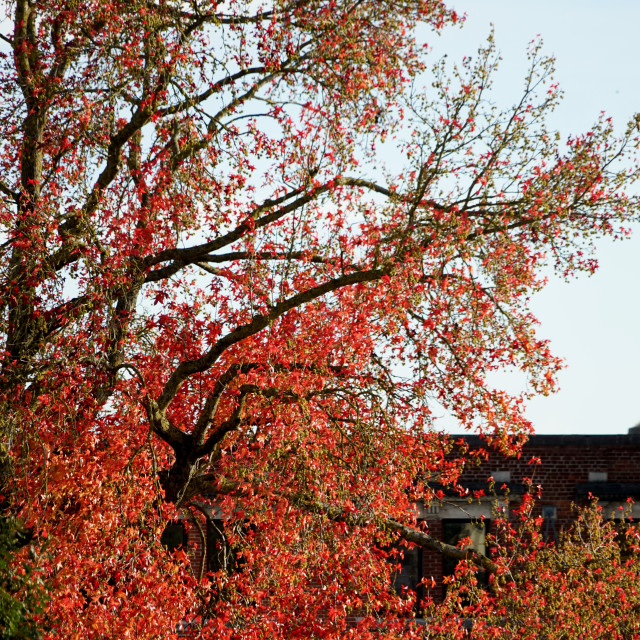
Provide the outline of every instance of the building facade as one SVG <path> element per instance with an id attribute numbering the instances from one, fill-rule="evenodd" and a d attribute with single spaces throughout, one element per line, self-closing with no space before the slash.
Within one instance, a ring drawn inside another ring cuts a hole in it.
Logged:
<path id="1" fill-rule="evenodd" d="M 520 457 L 507 457 L 491 451 L 481 463 L 466 466 L 459 484 L 468 491 L 468 496 L 485 494 L 471 499 L 444 487 L 442 500 L 426 505 L 418 505 L 418 518 L 423 520 L 432 536 L 454 545 L 464 538 L 469 538 L 479 552 L 486 552 L 485 535 L 491 531 L 496 505 L 511 508 L 518 503 L 530 486 L 539 487 L 541 498 L 537 500 L 534 515 L 543 517 L 543 533 L 550 541 L 557 540 L 561 530 L 571 524 L 575 516 L 575 507 L 586 506 L 592 497 L 597 497 L 606 515 L 620 513 L 619 507 L 627 507 L 629 497 L 638 503 L 631 506 L 631 517 L 640 518 L 640 425 L 623 435 L 534 435 L 524 444 Z M 185 545 L 191 558 L 194 575 L 200 576 L 207 571 L 214 571 L 222 567 L 232 568 L 233 560 L 226 544 L 220 515 L 213 514 L 213 519 L 200 528 L 187 518 L 168 526 L 162 540 L 170 549 Z M 443 577 L 454 572 L 456 562 L 435 552 L 414 547 L 403 549 L 404 558 L 396 580 L 397 588 L 407 587 L 417 592 L 419 599 L 428 596 L 439 602 L 444 596 Z M 462 440 L 470 448 L 482 447 L 482 441 L 477 436 L 461 436 L 456 440 Z M 420 586 L 423 581 L 431 587 Z"/>
<path id="2" fill-rule="evenodd" d="M 541 492 L 533 515 L 543 517 L 543 534 L 550 540 L 557 540 L 561 530 L 571 524 L 575 517 L 575 508 L 589 504 L 591 496 L 598 498 L 606 517 L 622 513 L 618 507 L 626 507 L 635 520 L 640 516 L 640 426 L 631 429 L 628 434 L 604 435 L 534 435 L 525 444 L 519 457 L 507 457 L 494 452 L 489 453 L 488 458 L 475 466 L 467 466 L 459 483 L 472 494 L 484 491 L 485 497 L 472 500 L 447 491 L 442 501 L 420 508 L 419 518 L 425 520 L 430 534 L 453 545 L 468 537 L 478 551 L 485 552 L 484 536 L 491 530 L 497 502 L 507 507 L 518 503 L 529 486 L 527 479 Z M 401 579 L 406 586 L 417 585 L 424 578 L 433 586 L 427 592 L 422 588 L 422 593 L 440 601 L 444 595 L 443 576 L 453 573 L 455 562 L 435 552 L 416 549 L 407 554 L 403 566 Z M 461 436 L 471 448 L 482 446 L 479 437 Z M 638 503 L 630 506 L 626 502 L 630 498 Z M 494 482 L 492 495 L 489 482 L 490 477 Z"/>

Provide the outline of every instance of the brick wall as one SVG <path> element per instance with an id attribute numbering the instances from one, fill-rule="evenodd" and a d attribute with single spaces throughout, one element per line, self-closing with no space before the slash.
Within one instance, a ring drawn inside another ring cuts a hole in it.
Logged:
<path id="1" fill-rule="evenodd" d="M 444 595 L 442 579 L 442 558 L 440 554 L 424 549 L 422 558 L 423 560 L 422 574 L 426 581 L 425 592 L 425 598 L 431 598 L 436 601 L 441 601 Z M 442 521 L 438 519 L 429 521 L 429 534 L 440 539 L 442 538 Z"/>
<path id="2" fill-rule="evenodd" d="M 602 502 L 612 504 L 619 501 L 612 498 L 620 488 L 614 485 L 640 483 L 640 434 L 624 435 L 547 435 L 533 436 L 524 446 L 520 458 L 508 458 L 492 452 L 488 460 L 477 466 L 465 469 L 461 483 L 483 482 L 496 471 L 509 471 L 511 476 L 511 485 L 516 486 L 525 478 L 532 478 L 534 485 L 541 485 L 542 497 L 539 506 L 550 504 L 556 506 L 559 526 L 565 526 L 572 521 L 571 503 L 586 504 L 585 485 L 590 485 L 594 495 L 600 493 Z M 594 474 L 607 474 L 604 483 L 591 480 Z M 480 446 L 479 438 L 467 437 L 467 442 L 472 446 Z M 539 458 L 540 464 L 530 464 L 531 458 Z M 613 493 L 607 493 L 607 487 L 599 486 L 604 484 L 612 489 Z M 620 495 L 620 502 L 627 496 Z"/>
<path id="3" fill-rule="evenodd" d="M 197 525 L 190 519 L 185 519 L 184 521 L 186 536 L 186 542 L 187 552 L 190 560 L 191 568 L 195 577 L 199 577 L 206 561 L 205 556 L 205 542 Z M 203 530 L 206 537 L 206 531 L 203 526 Z"/>
<path id="4" fill-rule="evenodd" d="M 530 478 L 535 486 L 541 486 L 541 499 L 537 505 L 535 515 L 542 515 L 543 506 L 554 507 L 556 518 L 554 522 L 557 532 L 570 524 L 575 516 L 571 505 L 587 505 L 589 492 L 597 496 L 606 512 L 616 513 L 618 505 L 624 504 L 627 497 L 635 499 L 639 504 L 633 507 L 633 517 L 640 516 L 640 432 L 626 435 L 547 435 L 533 436 L 524 446 L 520 457 L 506 457 L 491 451 L 487 460 L 465 469 L 460 484 L 471 489 L 486 488 L 489 476 L 509 475 L 510 502 L 518 501 L 524 488 L 523 479 Z M 443 520 L 451 518 L 480 517 L 491 518 L 491 499 L 479 504 L 468 505 L 465 501 L 452 496 L 438 508 L 433 506 L 424 514 L 430 534 L 441 539 Z M 428 588 L 427 593 L 437 601 L 443 597 L 442 572 L 442 557 L 438 554 L 426 551 L 423 555 L 423 574 L 429 583 L 432 577 L 437 586 Z M 474 436 L 461 436 L 471 448 L 483 447 L 481 439 Z M 495 488 L 499 492 L 503 481 L 496 481 Z M 538 464 L 529 464 L 532 458 L 540 459 Z M 455 506 L 456 501 L 464 511 Z"/>

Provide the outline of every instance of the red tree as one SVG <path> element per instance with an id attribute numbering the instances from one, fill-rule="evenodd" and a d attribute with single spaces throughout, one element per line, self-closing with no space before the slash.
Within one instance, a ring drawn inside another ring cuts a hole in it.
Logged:
<path id="1" fill-rule="evenodd" d="M 562 146 L 544 120 L 558 99 L 550 61 L 534 48 L 523 93 L 513 108 L 499 112 L 487 97 L 497 57 L 491 43 L 455 70 L 436 64 L 426 90 L 417 89 L 427 53 L 412 37 L 417 23 L 438 31 L 458 18 L 438 0 L 275 0 L 262 6 L 246 1 L 122 1 L 14 0 L 2 37 L 0 163 L 3 331 L 0 389 L 5 504 L 32 528 L 38 540 L 35 560 L 53 594 L 42 625 L 56 638 L 165 638 L 181 619 L 202 626 L 202 637 L 342 637 L 351 613 L 363 638 L 370 629 L 408 636 L 401 617 L 412 604 L 390 588 L 390 566 L 380 548 L 398 537 L 441 549 L 417 524 L 410 505 L 433 496 L 429 483 L 454 483 L 462 461 L 445 458 L 449 445 L 435 418 L 445 407 L 466 428 L 480 431 L 490 445 L 512 452 L 531 429 L 522 412 L 522 399 L 492 387 L 491 373 L 509 366 L 525 373 L 533 394 L 550 392 L 559 363 L 535 334 L 527 298 L 544 284 L 539 269 L 551 262 L 565 275 L 595 268 L 588 251 L 593 237 L 620 234 L 639 208 L 624 192 L 636 175 L 624 162 L 636 143 L 633 126 L 618 140 L 606 120 Z M 203 528 L 211 508 L 222 510 L 238 566 L 194 576 L 181 552 L 169 556 L 158 542 L 163 525 L 181 509 Z"/>

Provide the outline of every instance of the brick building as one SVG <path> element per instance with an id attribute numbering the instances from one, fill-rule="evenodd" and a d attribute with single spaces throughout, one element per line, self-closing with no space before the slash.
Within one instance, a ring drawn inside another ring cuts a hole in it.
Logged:
<path id="1" fill-rule="evenodd" d="M 529 478 L 543 490 L 537 508 L 543 519 L 543 532 L 552 539 L 557 537 L 561 529 L 571 523 L 574 513 L 570 505 L 587 505 L 590 495 L 597 496 L 603 509 L 612 513 L 630 497 L 639 502 L 632 507 L 632 517 L 640 518 L 640 424 L 625 435 L 533 435 L 524 446 L 520 458 L 510 458 L 494 453 L 478 465 L 466 468 L 459 483 L 471 493 L 481 490 L 490 495 L 488 478 L 493 478 L 498 499 L 506 504 L 518 502 L 527 487 L 522 479 Z M 484 540 L 486 532 L 491 530 L 496 497 L 489 495 L 472 501 L 444 488 L 445 496 L 441 502 L 419 507 L 419 518 L 425 520 L 430 534 L 451 544 L 468 537 L 479 551 L 485 551 Z M 191 556 L 194 574 L 226 566 L 234 560 L 225 553 L 221 523 L 215 519 L 202 529 L 185 520 L 168 526 L 162 540 L 169 548 L 186 544 Z M 437 600 L 443 597 L 443 576 L 453 572 L 456 563 L 439 554 L 418 548 L 404 549 L 404 559 L 396 583 L 415 590 L 423 578 L 433 578 L 436 586 L 428 594 Z M 483 446 L 477 436 L 460 436 L 470 448 Z M 207 558 L 204 555 L 203 535 L 206 539 Z M 540 459 L 540 464 L 529 464 L 532 458 Z M 418 589 L 419 596 L 426 595 L 423 587 Z"/>
<path id="2" fill-rule="evenodd" d="M 520 458 L 510 458 L 491 452 L 487 460 L 465 469 L 460 484 L 471 492 L 481 490 L 488 492 L 488 478 L 493 477 L 498 500 L 508 503 L 518 502 L 526 488 L 523 478 L 531 478 L 534 485 L 541 487 L 541 499 L 537 504 L 538 515 L 543 517 L 543 533 L 551 539 L 556 539 L 560 530 L 571 523 L 574 516 L 572 505 L 588 505 L 590 495 L 597 497 L 606 514 L 613 513 L 630 498 L 639 502 L 633 505 L 631 514 L 635 519 L 640 516 L 640 424 L 625 435 L 533 435 L 524 446 Z M 440 503 L 420 508 L 420 517 L 426 520 L 430 534 L 451 544 L 455 544 L 464 537 L 469 537 L 478 551 L 484 551 L 484 534 L 491 529 L 496 498 L 489 496 L 469 503 L 468 499 L 445 491 L 445 497 Z M 406 555 L 399 581 L 407 586 L 417 585 L 422 578 L 434 578 L 436 587 L 428 593 L 437 600 L 443 597 L 443 576 L 453 572 L 456 563 L 436 553 L 414 548 Z M 461 436 L 470 447 L 481 446 L 480 438 L 473 436 Z M 540 460 L 539 464 L 530 464 L 532 457 Z M 500 497 L 500 493 L 508 493 L 506 498 Z M 500 491 L 505 484 L 508 492 Z"/>

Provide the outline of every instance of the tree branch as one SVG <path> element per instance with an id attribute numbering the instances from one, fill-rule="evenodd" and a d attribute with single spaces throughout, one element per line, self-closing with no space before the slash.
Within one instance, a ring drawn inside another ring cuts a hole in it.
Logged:
<path id="1" fill-rule="evenodd" d="M 343 522 L 352 527 L 368 527 L 373 525 L 381 531 L 397 533 L 402 539 L 418 546 L 457 560 L 463 560 L 471 562 L 480 568 L 492 573 L 499 571 L 499 565 L 491 560 L 485 555 L 471 548 L 462 548 L 448 544 L 420 530 L 392 519 L 374 514 L 366 515 L 355 510 L 350 510 L 301 494 L 284 496 L 295 507 L 307 512 L 323 516 L 334 522 Z M 225 495 L 236 494 L 240 489 L 240 484 L 223 478 L 215 478 L 210 475 L 194 479 L 194 484 L 203 489 L 213 490 L 218 495 Z"/>
<path id="2" fill-rule="evenodd" d="M 405 196 L 400 195 L 395 192 L 372 181 L 349 177 L 341 177 L 315 188 L 288 204 L 259 218 L 263 213 L 304 192 L 304 186 L 275 199 L 268 199 L 258 206 L 248 215 L 247 219 L 233 230 L 211 241 L 193 247 L 166 249 L 147 259 L 146 263 L 148 268 L 166 261 L 172 261 L 172 263 L 160 269 L 155 270 L 148 274 L 145 283 L 155 282 L 173 275 L 183 268 L 198 261 L 218 261 L 216 256 L 210 254 L 237 241 L 250 231 L 262 228 L 280 219 L 307 204 L 337 186 L 363 187 L 393 199 L 404 200 Z M 441 210 L 448 210 L 445 206 L 431 200 L 428 205 Z M 241 255 L 239 252 L 227 255 Z"/>
<path id="3" fill-rule="evenodd" d="M 208 370 L 227 349 L 262 330 L 275 320 L 291 310 L 339 289 L 355 284 L 375 281 L 392 272 L 392 267 L 388 264 L 386 267 L 347 274 L 311 288 L 282 301 L 274 306 L 269 313 L 256 315 L 251 322 L 239 326 L 217 341 L 213 347 L 205 354 L 196 360 L 184 361 L 176 368 L 168 380 L 158 400 L 158 407 L 160 411 L 164 411 L 175 396 L 183 382 L 191 375 Z"/>
<path id="4" fill-rule="evenodd" d="M 333 521 L 346 523 L 352 526 L 369 526 L 373 524 L 382 531 L 393 532 L 397 533 L 406 541 L 455 559 L 469 561 L 481 568 L 493 573 L 498 570 L 498 565 L 482 554 L 470 548 L 463 549 L 443 542 L 424 532 L 386 517 L 373 515 L 369 517 L 356 511 L 352 512 L 325 502 L 304 497 L 294 497 L 290 500 L 296 506 L 307 511 L 325 516 Z"/>

